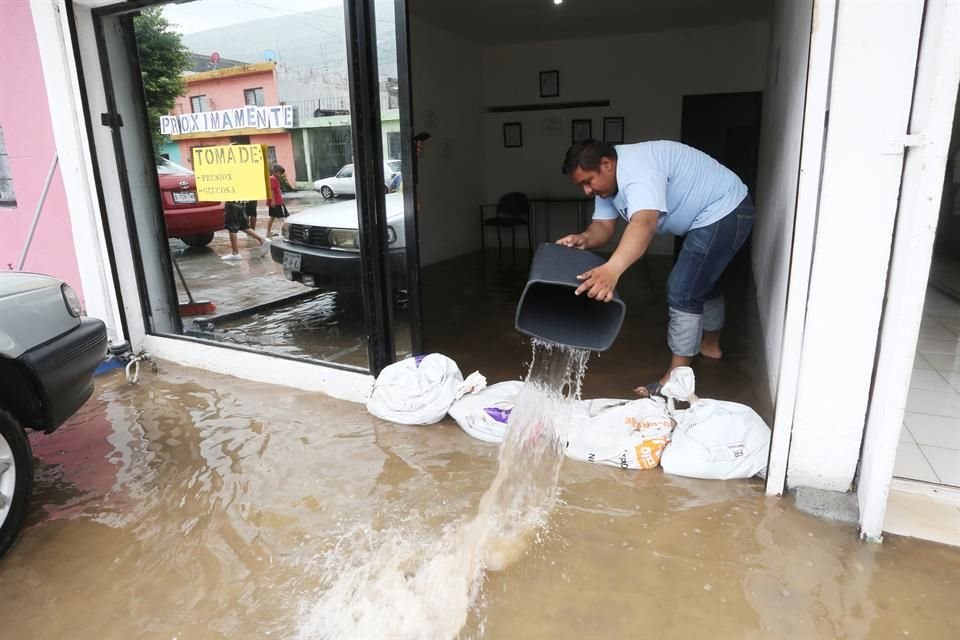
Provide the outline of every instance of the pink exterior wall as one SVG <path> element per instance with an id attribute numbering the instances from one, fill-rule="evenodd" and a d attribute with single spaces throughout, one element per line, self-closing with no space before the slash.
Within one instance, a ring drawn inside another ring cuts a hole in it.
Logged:
<path id="1" fill-rule="evenodd" d="M 241 107 L 245 105 L 244 89 L 263 88 L 265 106 L 274 106 L 280 104 L 274 68 L 218 78 L 205 78 L 192 81 L 188 78 L 187 93 L 177 99 L 172 114 L 191 114 L 190 97 L 204 95 L 207 99 L 207 108 L 212 111 Z M 250 144 L 263 144 L 276 147 L 277 160 L 286 170 L 288 180 L 292 183 L 296 181 L 292 137 L 292 133 L 274 133 L 261 135 L 250 135 Z M 231 142 L 229 134 L 221 137 L 206 137 L 177 140 L 183 165 L 192 166 L 190 148 L 194 146 L 203 146 L 227 144 Z"/>
<path id="2" fill-rule="evenodd" d="M 43 74 L 29 0 L 3 0 L 0 4 L 0 60 L 5 60 L 0 78 L 0 115 L 17 202 L 17 208 L 0 208 L 0 270 L 15 268 L 24 246 L 45 179 L 56 150 Z M 23 270 L 46 273 L 66 281 L 83 297 L 66 196 L 58 166 L 54 175 Z"/>
<path id="3" fill-rule="evenodd" d="M 262 87 L 264 92 L 265 106 L 279 105 L 279 100 L 275 77 L 273 70 L 269 70 L 240 75 L 233 75 L 221 78 L 214 78 L 191 82 L 188 76 L 187 94 L 177 99 L 173 112 L 177 114 L 191 114 L 190 97 L 204 94 L 208 100 L 208 109 L 217 110 L 241 107 L 245 105 L 244 96 L 244 90 Z"/>

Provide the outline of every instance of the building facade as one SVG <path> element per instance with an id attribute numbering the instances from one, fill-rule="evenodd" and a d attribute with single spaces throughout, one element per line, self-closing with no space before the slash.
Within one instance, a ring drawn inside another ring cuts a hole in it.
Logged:
<path id="1" fill-rule="evenodd" d="M 884 528 L 914 356 L 923 319 L 923 300 L 947 166 L 960 72 L 960 4 L 943 0 L 863 3 L 845 0 L 781 1 L 773 3 L 763 89 L 765 97 L 758 186 L 767 219 L 756 230 L 753 254 L 769 384 L 775 410 L 767 489 L 774 496 L 801 487 L 848 496 L 856 503 L 861 535 L 879 540 Z M 123 79 L 120 41 L 98 45 L 96 34 L 123 28 L 106 0 L 18 0 L 2 5 L 4 33 L 18 33 L 17 46 L 4 37 L 0 46 L 37 50 L 43 71 L 15 77 L 49 110 L 20 116 L 9 96 L 0 101 L 0 118 L 10 155 L 18 201 L 28 201 L 56 148 L 69 224 L 60 221 L 56 243 L 72 246 L 88 309 L 108 322 L 113 339 L 125 339 L 154 356 L 266 382 L 293 385 L 363 402 L 381 359 L 365 373 L 181 339 L 153 331 L 143 306 L 131 302 L 145 299 L 144 282 L 134 275 L 141 269 L 127 240 L 131 222 L 122 205 L 127 186 L 115 167 L 131 160 L 117 152 L 117 141 L 137 143 L 100 124 L 100 114 L 117 110 L 100 62 L 111 57 L 114 93 L 134 95 Z M 227 69 L 196 74 L 177 108 L 179 114 L 253 103 L 278 104 L 274 66 L 265 62 L 241 71 Z M 400 101 L 399 135 L 413 137 L 412 115 L 437 130 L 467 110 L 450 108 L 469 97 L 472 124 L 465 136 L 485 131 L 490 106 L 501 104 L 503 75 L 491 72 L 484 80 L 496 87 L 478 98 L 459 89 L 448 74 L 433 74 L 419 81 L 432 90 L 435 103 L 406 114 Z M 375 34 L 352 41 L 351 116 L 355 149 L 373 153 L 386 148 L 383 128 L 369 112 L 378 95 L 366 79 L 379 77 L 373 62 L 363 55 Z M 484 151 L 438 140 L 438 164 L 448 164 L 458 154 L 477 154 L 492 166 L 485 178 L 500 179 L 493 158 L 507 157 L 499 138 L 489 136 Z M 238 133 L 274 147 L 288 174 L 297 167 L 289 129 Z M 24 133 L 12 132 L 9 120 L 51 130 L 53 143 L 24 159 Z M 357 199 L 364 225 L 379 233 L 385 218 L 374 200 Z M 454 180 L 433 192 L 453 210 L 465 189 Z M 523 62 L 512 48 L 478 54 L 479 64 L 496 70 L 497 57 Z M 230 142 L 234 135 L 175 139 L 183 158 L 191 145 Z M 418 42 L 456 41 L 426 24 Z M 25 225 L 0 208 L 3 237 Z M 364 290 L 377 295 L 380 265 L 373 261 Z M 371 316 L 369 338 L 374 342 L 391 332 Z M 461 241 L 455 224 L 443 231 L 450 246 Z M 419 218 L 422 239 L 431 233 L 426 217 Z M 379 299 L 366 308 L 373 315 L 387 303 Z M 359 175 L 376 163 L 358 158 Z M 4 263 L 12 252 L 3 239 Z M 503 162 L 523 162 L 519 154 Z"/>

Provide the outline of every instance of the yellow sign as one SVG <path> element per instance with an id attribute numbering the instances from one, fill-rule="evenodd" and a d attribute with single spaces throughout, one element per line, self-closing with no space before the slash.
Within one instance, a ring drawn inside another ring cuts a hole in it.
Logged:
<path id="1" fill-rule="evenodd" d="M 228 145 L 224 146 L 196 147 L 192 151 L 193 167 L 195 174 L 198 199 L 204 201 L 220 202 L 244 200 L 261 200 L 267 198 L 269 174 L 265 145 Z"/>

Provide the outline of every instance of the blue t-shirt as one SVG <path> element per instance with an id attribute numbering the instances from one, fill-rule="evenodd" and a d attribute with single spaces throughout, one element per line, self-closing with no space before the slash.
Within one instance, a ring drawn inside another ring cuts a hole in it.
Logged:
<path id="1" fill-rule="evenodd" d="M 748 194 L 748 189 L 738 176 L 705 153 L 681 143 L 670 141 L 655 141 L 616 146 L 618 156 L 616 173 L 618 192 L 611 198 L 596 197 L 593 219 L 615 219 L 618 214 L 628 221 L 633 214 L 641 210 L 655 210 L 660 212 L 656 234 L 684 235 L 690 230 L 707 226 L 721 219 L 733 211 Z"/>

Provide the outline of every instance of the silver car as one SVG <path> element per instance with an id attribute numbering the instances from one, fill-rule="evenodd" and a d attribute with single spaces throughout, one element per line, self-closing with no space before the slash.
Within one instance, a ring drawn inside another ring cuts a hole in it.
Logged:
<path id="1" fill-rule="evenodd" d="M 93 373 L 106 356 L 107 336 L 103 321 L 84 317 L 79 298 L 70 286 L 50 276 L 16 272 L 0 272 L 0 430 L 0 557 L 13 545 L 22 526 L 31 492 L 33 476 L 33 460 L 26 429 L 51 433 L 70 417 L 93 393 Z"/>

